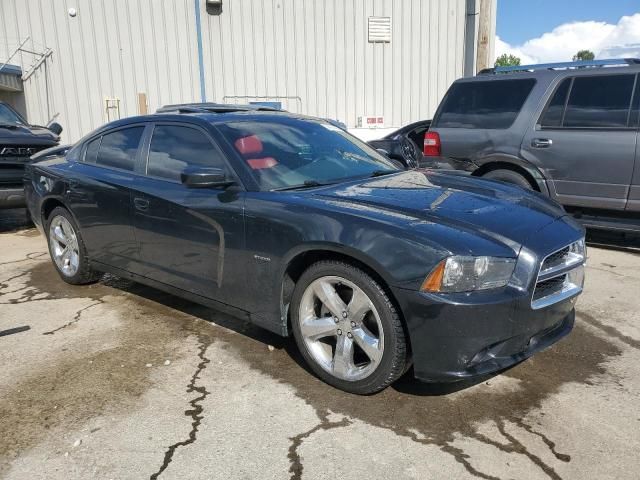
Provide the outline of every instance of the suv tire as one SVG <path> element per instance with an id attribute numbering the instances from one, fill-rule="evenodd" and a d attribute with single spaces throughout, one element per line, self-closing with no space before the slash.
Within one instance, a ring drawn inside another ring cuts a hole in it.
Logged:
<path id="1" fill-rule="evenodd" d="M 495 169 L 497 170 L 492 170 L 481 176 L 488 179 L 496 180 L 517 185 L 525 189 L 533 190 L 533 187 L 529 181 L 521 174 L 515 171 L 506 169 Z"/>

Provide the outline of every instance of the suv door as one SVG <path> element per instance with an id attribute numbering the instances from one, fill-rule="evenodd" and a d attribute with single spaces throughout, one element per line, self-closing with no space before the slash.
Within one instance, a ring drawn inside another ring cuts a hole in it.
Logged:
<path id="1" fill-rule="evenodd" d="M 181 183 L 180 177 L 185 168 L 191 166 L 221 167 L 231 174 L 222 153 L 205 131 L 194 125 L 167 123 L 157 123 L 148 142 L 146 164 L 146 178 L 135 185 L 132 195 L 135 230 L 142 267 L 140 274 L 171 286 L 226 303 L 234 304 L 233 297 L 244 288 L 244 268 L 242 253 L 244 249 L 243 211 L 244 193 L 240 188 L 189 188 Z"/>
<path id="2" fill-rule="evenodd" d="M 105 132 L 86 143 L 81 159 L 71 171 L 73 176 L 68 179 L 68 187 L 67 200 L 82 231 L 89 257 L 93 260 L 125 270 L 130 270 L 137 259 L 137 247 L 131 221 L 130 190 L 135 181 L 141 142 L 145 128 L 144 123 Z"/>
<path id="3" fill-rule="evenodd" d="M 565 78 L 559 83 L 540 116 L 524 137 L 521 149 L 523 157 L 538 166 L 550 181 L 551 195 L 563 205 L 620 210 L 625 209 L 634 166 L 637 130 L 631 115 L 632 98 L 636 82 L 636 74 L 593 74 Z"/>

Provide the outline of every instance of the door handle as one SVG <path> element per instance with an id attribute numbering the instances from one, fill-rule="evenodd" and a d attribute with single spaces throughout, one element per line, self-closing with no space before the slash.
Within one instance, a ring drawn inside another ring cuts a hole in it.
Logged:
<path id="1" fill-rule="evenodd" d="M 551 139 L 541 138 L 533 138 L 531 142 L 531 146 L 535 148 L 548 148 L 552 145 L 552 141 Z"/>
<path id="2" fill-rule="evenodd" d="M 149 200 L 148 200 L 144 198 L 143 198 L 138 197 L 134 198 L 134 205 L 137 210 L 142 211 L 147 211 L 149 207 Z"/>

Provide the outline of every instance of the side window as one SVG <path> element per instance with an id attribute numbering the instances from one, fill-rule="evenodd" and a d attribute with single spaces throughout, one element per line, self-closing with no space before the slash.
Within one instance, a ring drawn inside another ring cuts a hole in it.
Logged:
<path id="1" fill-rule="evenodd" d="M 137 127 L 127 128 L 103 135 L 97 156 L 97 164 L 121 169 L 130 171 L 134 170 L 136 156 L 137 150 L 145 127 Z"/>
<path id="2" fill-rule="evenodd" d="M 541 118 L 540 123 L 541 127 L 560 127 L 562 124 L 562 118 L 565 106 L 567 96 L 572 79 L 571 78 L 567 78 L 560 83 L 560 84 L 557 88 L 546 109 Z"/>
<path id="3" fill-rule="evenodd" d="M 187 166 L 204 166 L 224 168 L 224 163 L 218 152 L 207 137 L 203 133 L 196 129 L 188 127 L 168 125 L 159 125 L 154 128 L 149 150 L 147 170 L 148 175 L 180 182 L 182 173 Z"/>
<path id="4" fill-rule="evenodd" d="M 436 127 L 454 128 L 508 129 L 516 118 L 535 83 L 535 79 L 520 79 L 508 80 L 492 79 L 485 81 L 477 81 L 456 83 L 452 85 L 444 101 L 439 116 L 434 123 Z"/>
<path id="5" fill-rule="evenodd" d="M 96 163 L 98 151 L 102 137 L 98 137 L 87 144 L 85 151 L 84 158 L 83 162 L 90 163 Z"/>
<path id="6" fill-rule="evenodd" d="M 563 123 L 563 127 L 627 127 L 631 99 L 635 76 L 627 74 L 616 75 L 581 77 L 575 77 L 569 97 Z"/>

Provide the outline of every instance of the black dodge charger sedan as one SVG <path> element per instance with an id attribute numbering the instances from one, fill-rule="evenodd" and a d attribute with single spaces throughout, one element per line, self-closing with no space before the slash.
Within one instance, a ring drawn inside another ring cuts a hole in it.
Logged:
<path id="1" fill-rule="evenodd" d="M 432 382 L 451 381 L 501 370 L 524 359 L 568 334 L 574 324 L 574 304 L 583 287 L 585 253 L 584 232 L 558 205 L 538 195 L 507 184 L 422 170 L 403 171 L 370 147 L 327 121 L 281 112 L 239 111 L 235 112 L 155 114 L 115 121 L 89 134 L 65 154 L 30 164 L 25 181 L 28 205 L 35 222 L 47 237 L 51 258 L 63 281 L 82 285 L 96 280 L 101 272 L 109 272 L 242 317 L 283 336 L 292 332 L 305 360 L 317 375 L 336 388 L 363 395 L 384 389 L 413 365 L 416 378 Z"/>

